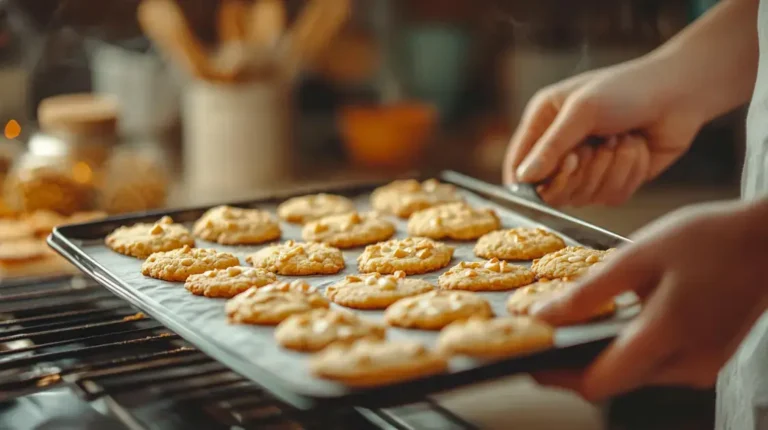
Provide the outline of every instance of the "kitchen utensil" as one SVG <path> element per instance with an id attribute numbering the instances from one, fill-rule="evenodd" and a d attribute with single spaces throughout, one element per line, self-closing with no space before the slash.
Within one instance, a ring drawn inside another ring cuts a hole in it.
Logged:
<path id="1" fill-rule="evenodd" d="M 285 9 L 282 0 L 256 0 L 247 13 L 247 26 L 246 41 L 254 47 L 260 49 L 267 49 L 272 48 L 277 44 L 285 29 L 286 15 Z"/>
<path id="2" fill-rule="evenodd" d="M 158 46 L 164 53 L 182 65 L 189 73 L 198 78 L 210 78 L 213 74 L 206 52 L 189 27 L 181 9 L 173 0 L 143 0 L 138 6 L 138 19 L 142 29 Z"/>
<path id="3" fill-rule="evenodd" d="M 290 75 L 296 75 L 301 65 L 308 62 L 322 51 L 341 28 L 342 24 L 346 21 L 350 14 L 350 0 L 311 0 L 304 9 L 291 30 L 288 40 L 288 49 L 286 61 Z"/>
<path id="4" fill-rule="evenodd" d="M 248 30 L 248 22 L 247 17 L 249 8 L 247 4 L 240 0 L 222 0 L 218 13 L 218 31 L 219 43 L 224 44 L 234 42 L 240 42 L 244 41 Z"/>

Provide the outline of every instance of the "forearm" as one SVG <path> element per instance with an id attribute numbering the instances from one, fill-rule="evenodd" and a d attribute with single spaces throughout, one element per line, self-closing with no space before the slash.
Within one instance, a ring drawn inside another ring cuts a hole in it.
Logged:
<path id="1" fill-rule="evenodd" d="M 673 98 L 685 104 L 684 108 L 694 111 L 708 121 L 745 103 L 750 99 L 754 86 L 758 65 L 757 15 L 759 0 L 725 0 L 700 19 L 642 60 L 658 65 L 664 76 L 659 78 L 668 83 L 665 90 Z"/>

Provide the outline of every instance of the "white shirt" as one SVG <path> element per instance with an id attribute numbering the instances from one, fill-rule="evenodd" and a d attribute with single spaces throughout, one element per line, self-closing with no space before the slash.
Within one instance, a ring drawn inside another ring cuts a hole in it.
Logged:
<path id="1" fill-rule="evenodd" d="M 768 430 L 768 312 L 766 312 L 753 328 L 734 356 L 720 373 L 717 385 L 717 403 L 716 430 Z M 768 0 L 761 0 L 758 16 L 758 34 L 760 50 L 760 58 L 757 79 L 747 120 L 747 149 L 742 178 L 742 198 L 749 200 L 768 198 Z"/>

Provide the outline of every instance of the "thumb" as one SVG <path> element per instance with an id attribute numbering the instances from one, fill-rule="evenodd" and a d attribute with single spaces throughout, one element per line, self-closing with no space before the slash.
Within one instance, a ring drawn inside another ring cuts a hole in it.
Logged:
<path id="1" fill-rule="evenodd" d="M 657 264 L 655 256 L 649 246 L 631 245 L 626 248 L 618 251 L 598 267 L 593 267 L 589 274 L 574 287 L 546 302 L 532 308 L 531 315 L 555 325 L 564 325 L 591 319 L 595 311 L 614 299 L 618 295 L 627 291 L 644 291 L 658 278 L 662 268 Z"/>
<path id="2" fill-rule="evenodd" d="M 592 103 L 588 102 L 586 98 L 577 96 L 568 98 L 552 124 L 535 144 L 521 164 L 516 173 L 517 178 L 522 182 L 535 183 L 542 181 L 552 175 L 560 164 L 563 158 L 582 142 L 589 134 L 593 128 L 593 110 Z"/>

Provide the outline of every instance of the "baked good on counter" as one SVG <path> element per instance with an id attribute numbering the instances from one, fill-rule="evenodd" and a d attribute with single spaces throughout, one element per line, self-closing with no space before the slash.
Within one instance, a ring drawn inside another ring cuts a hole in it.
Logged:
<path id="1" fill-rule="evenodd" d="M 277 211 L 280 218 L 288 222 L 301 224 L 332 215 L 338 215 L 348 213 L 355 210 L 354 202 L 344 196 L 321 193 L 297 197 L 289 199 L 278 206 Z"/>
<path id="2" fill-rule="evenodd" d="M 561 237 L 542 228 L 534 228 L 520 227 L 510 229 L 494 231 L 482 236 L 475 245 L 474 252 L 479 257 L 488 259 L 495 258 L 506 260 L 531 260 L 559 250 L 567 246 Z"/>
<path id="3" fill-rule="evenodd" d="M 489 208 L 476 209 L 463 202 L 442 205 L 418 211 L 410 216 L 407 227 L 409 235 L 435 239 L 470 240 L 476 239 L 487 233 L 498 229 L 501 225 L 500 221 L 495 212 Z"/>
<path id="4" fill-rule="evenodd" d="M 319 308 L 329 308 L 329 302 L 313 287 L 301 280 L 296 280 L 292 282 L 278 282 L 259 288 L 253 287 L 227 301 L 225 308 L 226 313 L 230 322 L 234 323 L 264 325 L 276 325 L 280 323 L 291 315 L 304 313 Z"/>
<path id="5" fill-rule="evenodd" d="M 243 245 L 258 244 L 279 239 L 281 235 L 279 223 L 269 212 L 257 209 L 245 209 L 223 205 L 209 209 L 201 218 L 196 221 L 193 227 L 193 232 L 195 236 L 201 239 L 227 245 Z"/>
<path id="6" fill-rule="evenodd" d="M 488 301 L 479 295 L 471 292 L 459 291 L 436 290 L 430 292 L 402 299 L 389 306 L 385 312 L 385 319 L 388 324 L 396 327 L 430 330 L 438 330 L 455 321 L 464 320 L 472 317 L 489 318 L 493 316 L 493 312 Z"/>
<path id="7" fill-rule="evenodd" d="M 337 273 L 343 269 L 345 265 L 342 253 L 339 249 L 320 243 L 305 243 L 289 240 L 283 243 L 266 247 L 246 257 L 246 261 L 255 267 L 261 268 L 278 274 L 291 276 L 333 274 Z"/>
<path id="8" fill-rule="evenodd" d="M 302 238 L 307 241 L 320 242 L 339 248 L 351 248 L 370 244 L 389 239 L 395 232 L 395 225 L 373 213 L 364 213 L 352 212 L 347 214 L 329 216 L 305 224 L 302 230 Z"/>
<path id="9" fill-rule="evenodd" d="M 350 386 L 371 386 L 380 385 L 424 377 L 446 371 L 447 367 L 447 360 L 440 355 L 428 350 L 422 344 L 412 341 L 395 341 L 391 342 L 364 339 L 349 345 L 333 345 L 313 356 L 310 362 L 310 369 L 315 376 L 340 382 Z"/>
<path id="10" fill-rule="evenodd" d="M 360 272 L 366 273 L 375 272 L 386 274 L 391 274 L 397 271 L 402 271 L 409 275 L 414 274 L 428 273 L 443 268 L 449 264 L 453 256 L 454 248 L 448 245 L 425 238 L 407 238 L 405 239 L 395 239 L 367 246 L 364 251 L 357 259 Z"/>
<path id="11" fill-rule="evenodd" d="M 531 307 L 533 304 L 547 301 L 561 294 L 565 293 L 568 288 L 572 288 L 575 284 L 567 280 L 549 280 L 543 279 L 533 284 L 520 288 L 511 294 L 506 303 L 507 308 L 511 315 L 528 315 Z M 614 300 L 611 300 L 595 310 L 590 319 L 596 319 L 606 317 L 614 314 L 616 310 L 616 304 Z M 580 321 L 575 321 L 572 323 L 577 323 Z"/>
<path id="12" fill-rule="evenodd" d="M 237 266 L 233 266 L 223 269 L 213 269 L 200 274 L 190 275 L 185 282 L 185 288 L 193 294 L 207 297 L 230 298 L 252 287 L 261 287 L 276 282 L 277 278 L 275 274 L 266 270 L 257 268 Z"/>
<path id="13" fill-rule="evenodd" d="M 184 282 L 192 275 L 203 273 L 210 270 L 226 268 L 239 265 L 239 259 L 231 254 L 211 249 L 191 248 L 185 245 L 181 248 L 151 254 L 143 263 L 141 267 L 141 273 L 146 276 L 171 282 Z"/>
<path id="14" fill-rule="evenodd" d="M 0 240 L 0 280 L 13 278 L 73 274 L 77 273 L 77 269 L 49 248 L 43 239 L 35 238 L 24 238 L 11 240 Z"/>
<path id="15" fill-rule="evenodd" d="M 143 259 L 154 253 L 168 251 L 185 247 L 193 247 L 195 243 L 192 235 L 183 225 L 174 223 L 171 217 L 165 216 L 154 223 L 139 223 L 129 226 L 120 227 L 108 235 L 105 240 L 106 245 L 116 252 Z"/>
<path id="16" fill-rule="evenodd" d="M 463 355 L 476 358 L 491 359 L 508 357 L 527 354 L 547 349 L 553 345 L 554 339 L 554 329 L 547 324 L 528 317 L 503 317 L 491 319 L 472 318 L 465 321 L 460 321 L 452 324 L 443 329 L 438 337 L 437 348 L 441 353 L 448 355 Z"/>
<path id="17" fill-rule="evenodd" d="M 349 275 L 343 280 L 328 287 L 325 291 L 326 296 L 334 302 L 342 306 L 359 309 L 385 309 L 393 303 L 403 298 L 420 294 L 433 290 L 434 286 L 424 280 L 412 278 L 406 278 L 405 272 L 399 271 L 392 275 L 384 275 L 377 273 L 354 275 Z"/>
<path id="18" fill-rule="evenodd" d="M 441 183 L 434 179 L 429 179 L 421 183 L 413 179 L 397 180 L 374 190 L 371 196 L 371 204 L 373 208 L 379 211 L 396 215 L 403 218 L 407 218 L 417 211 L 443 204 L 463 201 L 463 197 L 459 194 L 453 185 Z"/>
<path id="19" fill-rule="evenodd" d="M 503 260 L 493 259 L 481 262 L 470 262 L 462 261 L 441 275 L 438 280 L 438 284 L 441 288 L 451 290 L 486 291 L 497 291 L 513 289 L 529 284 L 535 280 L 535 274 L 526 266 L 510 264 Z"/>
<path id="20" fill-rule="evenodd" d="M 544 278 L 548 279 L 569 278 L 574 278 L 579 276 L 585 272 L 590 266 L 601 263 L 614 249 L 603 251 L 577 246 L 570 246 L 555 252 L 550 253 L 538 259 L 534 260 L 531 268 L 539 279 Z"/>
<path id="21" fill-rule="evenodd" d="M 386 327 L 379 323 L 364 319 L 352 312 L 319 308 L 308 312 L 292 315 L 280 323 L 275 330 L 275 340 L 285 348 L 305 352 L 318 351 L 332 344 L 348 344 L 363 338 L 379 340 L 385 338 L 386 332 Z"/>

